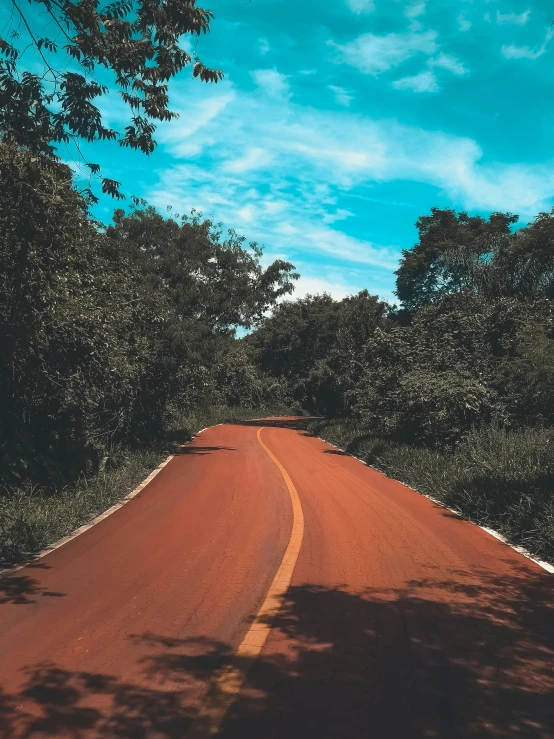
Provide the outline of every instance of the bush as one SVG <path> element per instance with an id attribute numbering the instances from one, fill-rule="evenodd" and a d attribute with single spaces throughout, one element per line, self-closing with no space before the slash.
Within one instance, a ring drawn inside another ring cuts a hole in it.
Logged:
<path id="1" fill-rule="evenodd" d="M 294 412 L 288 406 L 274 405 L 242 408 L 219 405 L 174 417 L 174 426 L 165 438 L 156 444 L 137 449 L 116 446 L 109 449 L 109 459 L 103 471 L 94 475 L 83 476 L 75 482 L 54 492 L 45 490 L 37 485 L 28 484 L 12 489 L 0 498 L 0 563 L 5 564 L 16 562 L 67 535 L 102 512 L 125 496 L 155 468 L 163 458 L 175 450 L 175 442 L 180 443 L 192 438 L 201 429 L 217 424 L 267 416 L 290 415 Z"/>
<path id="2" fill-rule="evenodd" d="M 456 477 L 449 486 L 448 492 L 443 497 L 452 507 L 457 507 L 478 522 L 498 529 L 514 542 L 522 544 L 545 559 L 554 560 L 554 431 L 550 429 L 527 429 L 516 431 L 507 431 L 500 428 L 489 427 L 468 434 L 457 449 L 453 459 Z"/>
<path id="3" fill-rule="evenodd" d="M 235 326 L 251 326 L 281 296 L 292 290 L 293 265 L 278 260 L 262 270 L 260 249 L 231 230 L 225 238 L 220 227 L 196 214 L 180 223 L 162 218 L 152 207 L 126 215 L 120 210 L 114 214 L 114 226 L 104 229 L 89 217 L 84 199 L 73 189 L 70 168 L 0 142 L 0 382 L 4 401 L 0 410 L 0 481 L 9 486 L 36 484 L 54 489 L 96 469 L 112 444 L 131 446 L 162 437 L 177 415 L 214 403 L 239 403 L 244 406 L 285 400 L 280 384 L 272 381 L 270 389 L 260 373 L 234 345 Z"/>
<path id="4" fill-rule="evenodd" d="M 88 462 L 94 466 L 103 455 L 106 445 L 125 433 L 132 413 L 144 355 L 148 352 L 148 343 L 140 334 L 131 345 L 128 338 L 138 320 L 137 296 L 133 281 L 134 271 L 126 259 L 89 221 L 83 201 L 73 189 L 69 168 L 2 144 L 0 150 L 0 333 L 2 352 L 0 373 L 3 401 L 0 411 L 0 450 L 3 481 L 27 480 L 44 484 L 51 482 L 56 484 L 85 470 Z"/>

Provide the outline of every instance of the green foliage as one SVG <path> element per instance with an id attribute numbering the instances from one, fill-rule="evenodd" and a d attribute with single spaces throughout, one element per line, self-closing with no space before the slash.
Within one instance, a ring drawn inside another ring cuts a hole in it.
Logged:
<path id="1" fill-rule="evenodd" d="M 180 443 L 189 440 L 201 429 L 221 423 L 232 423 L 253 418 L 291 414 L 289 406 L 278 404 L 265 404 L 260 406 L 242 407 L 218 405 L 197 409 L 189 413 L 176 415 L 173 426 L 164 438 L 143 448 L 131 449 L 125 446 L 114 446 L 108 449 L 103 469 L 96 474 L 83 475 L 72 484 L 53 492 L 28 483 L 10 490 L 8 495 L 0 496 L 0 564 L 9 564 L 18 561 L 69 534 L 120 500 L 147 476 L 165 456 L 175 451 L 175 442 Z"/>
<path id="2" fill-rule="evenodd" d="M 218 385 L 217 373 L 224 355 L 234 358 L 228 347 L 233 341 L 235 327 L 251 327 L 278 297 L 291 291 L 296 274 L 291 264 L 277 260 L 264 271 L 260 264 L 261 251 L 254 242 L 245 246 L 245 239 L 231 230 L 225 235 L 220 227 L 194 213 L 179 223 L 171 219 L 165 219 L 151 207 L 125 215 L 122 210 L 114 212 L 114 225 L 107 229 L 108 239 L 127 254 L 135 269 L 140 273 L 145 295 L 157 295 L 158 305 L 155 330 L 149 334 L 150 351 L 145 361 L 139 389 L 134 432 L 142 438 L 147 434 L 157 433 L 171 422 L 172 415 L 208 402 L 229 402 L 237 393 L 229 387 L 226 396 Z"/>
<path id="3" fill-rule="evenodd" d="M 471 265 L 487 264 L 493 251 L 509 237 L 511 225 L 519 219 L 511 214 L 493 213 L 487 221 L 478 216 L 469 216 L 464 212 L 457 214 L 452 210 L 432 208 L 430 216 L 423 216 L 416 223 L 419 233 L 419 243 L 412 249 L 403 251 L 401 265 L 396 273 L 397 279 L 396 293 L 405 309 L 412 311 L 433 302 L 443 295 L 460 291 L 471 285 Z"/>
<path id="4" fill-rule="evenodd" d="M 137 210 L 126 216 L 121 209 L 114 213 L 114 225 L 107 229 L 108 236 L 127 245 L 130 255 L 137 265 L 148 277 L 153 289 L 162 289 L 181 320 L 189 319 L 196 326 L 199 312 L 212 331 L 227 331 L 230 326 L 250 327 L 260 321 L 264 313 L 280 297 L 293 291 L 292 281 L 298 277 L 290 263 L 278 259 L 265 270 L 260 265 L 261 250 L 255 242 L 248 242 L 231 229 L 224 235 L 221 224 L 216 224 L 193 211 L 190 217 L 184 216 L 179 224 L 175 219 L 165 219 L 152 208 Z"/>
<path id="5" fill-rule="evenodd" d="M 554 212 L 541 214 L 525 228 L 510 232 L 517 216 L 495 213 L 487 220 L 448 210 L 435 209 L 417 222 L 420 242 L 404 253 L 396 276 L 400 307 L 387 307 L 365 294 L 339 302 L 320 296 L 280 306 L 250 339 L 256 359 L 265 372 L 285 379 L 293 395 L 310 409 L 335 419 L 313 424 L 311 430 L 398 479 L 464 513 L 480 523 L 492 526 L 545 559 L 554 560 L 554 457 L 553 453 L 554 401 Z"/>
<path id="6" fill-rule="evenodd" d="M 139 335 L 131 346 L 127 340 L 142 312 L 133 278 L 134 267 L 120 250 L 94 228 L 77 193 L 72 189 L 69 169 L 4 145 L 0 147 L 0 331 L 3 347 L 0 380 L 4 398 L 0 412 L 2 468 L 17 478 L 56 479 L 61 464 L 70 475 L 98 457 L 107 438 L 122 434 L 128 425 L 141 372 L 140 359 L 148 350 L 147 338 Z"/>
<path id="7" fill-rule="evenodd" d="M 417 312 L 409 326 L 401 327 L 390 321 L 377 331 L 364 347 L 365 369 L 355 390 L 357 414 L 380 433 L 415 442 L 449 444 L 457 440 L 476 423 L 486 423 L 493 417 L 505 416 L 505 411 L 494 385 L 486 381 L 495 374 L 498 361 L 492 354 L 492 342 L 495 336 L 495 313 L 491 317 L 489 308 L 474 296 L 452 295 Z"/>
<path id="8" fill-rule="evenodd" d="M 360 359 L 363 347 L 383 317 L 387 306 L 365 290 L 356 295 L 337 302 L 327 295 L 311 296 L 292 302 L 282 302 L 248 339 L 254 358 L 263 372 L 286 382 L 294 399 L 311 412 L 325 413 L 331 415 L 345 413 L 350 407 L 352 390 L 362 370 Z"/>
<path id="9" fill-rule="evenodd" d="M 476 293 L 493 302 L 506 297 L 523 300 L 541 297 L 554 298 L 554 265 L 552 255 L 552 245 L 554 234 L 554 213 L 540 213 L 531 224 L 512 233 L 511 226 L 519 220 L 516 215 L 495 213 L 486 221 L 480 217 L 470 217 L 464 212 L 457 214 L 451 209 L 434 209 L 430 215 L 420 218 L 416 224 L 420 235 L 419 243 L 410 250 L 405 250 L 397 275 L 396 291 L 405 312 L 412 313 L 423 306 L 436 302 L 443 296 L 466 291 Z"/>
<path id="10" fill-rule="evenodd" d="M 513 543 L 525 546 L 532 554 L 548 561 L 554 561 L 554 500 L 552 495 L 554 475 L 554 432 L 550 429 L 526 429 L 511 431 L 491 426 L 469 432 L 453 453 L 403 444 L 378 435 L 362 423 L 337 419 L 332 421 L 314 421 L 307 423 L 311 432 L 336 445 L 396 479 L 460 512 L 474 522 L 498 530 Z"/>
<path id="11" fill-rule="evenodd" d="M 274 405 L 293 406 L 293 401 L 289 395 L 287 386 L 282 380 L 265 376 L 253 363 L 244 341 L 232 341 L 218 359 L 215 377 L 215 385 L 222 402 L 232 407 L 240 407 L 253 408 L 268 403 Z"/>
<path id="12" fill-rule="evenodd" d="M 196 56 L 192 57 L 183 49 L 182 40 L 185 35 L 199 36 L 208 32 L 213 13 L 198 6 L 194 0 L 117 0 L 102 7 L 98 0 L 67 2 L 60 0 L 30 0 L 30 7 L 24 8 L 20 0 L 12 0 L 13 10 L 7 38 L 0 38 L 0 133 L 5 141 L 11 141 L 36 153 L 53 155 L 56 144 L 73 140 L 116 140 L 122 145 L 150 154 L 155 146 L 153 121 L 166 121 L 176 118 L 177 114 L 169 110 L 168 81 L 193 62 L 193 76 L 204 82 L 216 82 L 224 77 L 222 72 L 205 66 Z M 113 76 L 119 95 L 129 109 L 130 121 L 123 134 L 104 124 L 97 98 L 108 94 L 108 88 L 93 77 L 101 69 L 108 70 Z M 26 68 L 25 55 L 31 49 L 44 66 L 41 74 L 32 73 Z M 102 191 L 119 197 L 118 182 L 103 178 Z M 47 25 L 55 30 L 56 41 L 42 36 Z M 98 173 L 98 165 L 88 164 L 92 173 Z"/>
<path id="13" fill-rule="evenodd" d="M 211 403 L 246 403 L 233 383 L 250 390 L 250 402 L 255 405 L 268 398 L 280 402 L 286 396 L 277 382 L 271 392 L 245 354 L 234 348 L 234 328 L 254 325 L 279 296 L 290 292 L 295 275 L 292 265 L 278 261 L 264 270 L 260 265 L 261 250 L 233 232 L 224 236 L 221 229 L 197 214 L 179 224 L 148 209 L 127 216 L 117 210 L 114 225 L 104 232 L 87 217 L 85 202 L 73 189 L 69 168 L 9 145 L 0 144 L 0 337 L 3 349 L 0 373 L 3 401 L 0 410 L 1 481 L 12 485 L 26 481 L 54 486 L 98 467 L 111 444 L 133 444 L 162 436 L 180 414 Z"/>
<path id="14" fill-rule="evenodd" d="M 355 391 L 357 414 L 380 433 L 405 441 L 446 446 L 457 443 L 472 427 L 494 421 L 512 427 L 554 424 L 553 384 L 554 332 L 552 301 L 554 214 L 541 214 L 528 227 L 511 234 L 509 228 L 516 216 L 494 214 L 487 220 L 435 209 L 430 216 L 419 220 L 420 243 L 404 256 L 398 272 L 397 293 L 403 300 L 402 312 L 388 314 L 389 318 L 364 347 L 364 371 Z"/>
<path id="15" fill-rule="evenodd" d="M 501 386 L 507 399 L 516 422 L 527 425 L 552 425 L 554 418 L 554 318 L 552 314 L 552 306 L 541 302 L 534 310 L 520 320 L 516 328 L 512 356 L 506 358 L 500 363 L 497 384 Z"/>

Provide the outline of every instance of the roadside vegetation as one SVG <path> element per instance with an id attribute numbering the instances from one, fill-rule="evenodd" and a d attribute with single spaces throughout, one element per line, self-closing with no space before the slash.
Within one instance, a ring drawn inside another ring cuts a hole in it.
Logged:
<path id="1" fill-rule="evenodd" d="M 170 81 L 188 67 L 199 82 L 217 83 L 224 73 L 205 66 L 194 52 L 186 52 L 192 38 L 209 32 L 214 14 L 191 1 L 157 5 L 145 0 L 119 0 L 109 3 L 14 2 L 0 39 L 0 560 L 15 561 L 63 536 L 126 494 L 167 454 L 205 425 L 286 411 L 292 401 L 283 382 L 263 376 L 234 336 L 237 329 L 253 329 L 278 299 L 293 290 L 294 266 L 281 260 L 262 267 L 259 246 L 197 213 L 164 217 L 140 199 L 131 196 L 131 207 L 116 210 L 109 224 L 98 223 L 89 210 L 102 193 L 124 202 L 119 182 L 103 175 L 100 166 L 82 155 L 81 142 L 112 141 L 147 155 L 155 151 L 155 124 L 179 117 L 171 108 Z M 105 120 L 105 95 L 127 107 L 129 119 L 122 135 Z M 59 158 L 63 155 L 72 159 L 80 179 Z"/>
<path id="2" fill-rule="evenodd" d="M 253 327 L 280 296 L 292 291 L 293 265 L 279 260 L 262 269 L 258 246 L 194 213 L 185 218 L 164 218 L 149 206 L 116 212 L 108 228 L 90 218 L 84 198 L 74 189 L 70 170 L 64 165 L 4 142 L 0 146 L 0 331 L 2 347 L 0 425 L 0 557 L 12 561 L 40 548 L 79 525 L 122 496 L 158 462 L 174 442 L 187 439 L 201 427 L 229 419 L 263 415 L 264 409 L 289 407 L 291 401 L 283 381 L 264 377 L 235 338 L 235 329 Z"/>
<path id="3" fill-rule="evenodd" d="M 492 427 L 473 430 L 451 451 L 428 447 L 403 444 L 370 433 L 363 425 L 341 419 L 325 421 L 308 421 L 308 428 L 312 434 L 324 439 L 395 479 L 459 512 L 474 522 L 496 530 L 513 543 L 521 545 L 541 559 L 554 562 L 554 497 L 553 492 L 554 470 L 554 432 L 549 429 L 529 429 L 514 431 Z"/>
<path id="4" fill-rule="evenodd" d="M 260 369 L 286 384 L 292 397 L 309 412 L 322 415 L 327 420 L 310 422 L 311 431 L 421 492 L 433 496 L 477 522 L 495 529 L 543 559 L 554 561 L 554 265 L 554 213 L 542 213 L 528 226 L 514 231 L 515 215 L 494 213 L 487 219 L 437 208 L 418 221 L 419 243 L 405 251 L 396 275 L 399 306 L 390 306 L 365 292 L 338 302 L 321 295 L 283 304 L 245 341 Z"/>
<path id="5" fill-rule="evenodd" d="M 108 454 L 103 460 L 103 469 L 90 474 L 83 474 L 76 480 L 60 488 L 52 490 L 28 482 L 5 490 L 0 499 L 0 566 L 19 561 L 69 534 L 122 499 L 147 477 L 167 456 L 175 452 L 180 444 L 189 440 L 201 429 L 221 423 L 230 423 L 258 417 L 286 415 L 292 410 L 284 405 L 248 407 L 218 405 L 196 410 L 181 418 L 163 439 L 154 440 L 137 448 L 121 445 L 113 446 L 107 450 Z"/>
<path id="6" fill-rule="evenodd" d="M 203 64 L 195 53 L 189 54 L 181 44 L 210 31 L 213 14 L 190 0 L 156 9 L 147 0 L 123 0 L 105 4 L 52 4 L 34 0 L 24 5 L 15 0 L 0 45 L 0 562 L 16 561 L 67 534 L 122 497 L 167 455 L 201 428 L 229 420 L 287 412 L 292 401 L 283 382 L 264 377 L 235 338 L 236 329 L 252 329 L 280 297 L 292 291 L 294 265 L 279 260 L 262 268 L 260 247 L 196 212 L 164 217 L 137 197 L 115 212 L 109 224 L 98 223 L 88 210 L 102 192 L 120 201 L 126 198 L 117 181 L 103 176 L 100 166 L 83 157 L 79 142 L 111 141 L 149 155 L 155 148 L 155 123 L 179 117 L 170 108 L 169 81 L 188 67 L 199 82 L 218 82 L 224 74 Z M 130 112 L 123 135 L 103 118 L 102 97 L 115 95 Z M 85 177 L 85 183 L 59 160 L 67 154 Z M 42 36 L 46 28 L 55 29 L 53 38 Z"/>
<path id="7" fill-rule="evenodd" d="M 209 32 L 212 14 L 192 1 L 165 4 L 156 14 L 146 0 L 122 0 L 98 9 L 97 3 L 59 5 L 32 0 L 25 8 L 15 0 L 0 53 L 0 559 L 13 562 L 63 536 L 123 496 L 176 446 L 202 427 L 227 420 L 304 411 L 326 417 L 311 430 L 410 485 L 447 503 L 476 521 L 494 527 L 543 558 L 554 561 L 554 213 L 542 213 L 525 228 L 516 229 L 517 216 L 494 212 L 488 219 L 438 208 L 418 220 L 419 242 L 403 254 L 395 283 L 398 305 L 390 305 L 364 291 L 338 302 L 324 294 L 286 301 L 298 276 L 293 265 L 280 259 L 263 267 L 259 245 L 197 213 L 164 216 L 138 198 L 131 198 L 132 206 L 114 211 L 110 224 L 98 223 L 88 209 L 97 199 L 95 187 L 121 201 L 119 182 L 103 176 L 97 163 L 80 162 L 91 175 L 81 190 L 57 151 L 62 143 L 80 157 L 79 141 L 117 140 L 121 146 L 151 154 L 156 121 L 173 119 L 167 83 L 189 64 L 198 80 L 215 83 L 223 77 L 178 45 L 183 36 Z M 96 102 L 111 91 L 101 82 L 108 73 L 130 115 L 124 136 L 110 128 Z M 65 33 L 63 46 L 37 33 L 45 24 L 40 10 Z M 33 51 L 33 72 L 24 59 Z"/>
<path id="8" fill-rule="evenodd" d="M 279 260 L 263 269 L 259 246 L 197 214 L 165 217 L 139 200 L 129 210 L 116 209 L 110 226 L 94 221 L 66 166 L 10 143 L 0 143 L 0 329 L 2 340 L 0 431 L 0 559 L 15 562 L 74 530 L 125 495 L 173 449 L 203 427 L 230 420 L 303 412 L 323 416 L 309 429 L 388 474 L 460 511 L 472 520 L 494 528 L 546 560 L 554 561 L 554 272 L 550 247 L 554 234 L 554 214 L 541 214 L 527 227 L 514 231 L 515 216 L 495 213 L 488 220 L 437 208 L 418 222 L 420 241 L 404 253 L 397 275 L 398 306 L 391 306 L 365 291 L 337 302 L 326 294 L 279 302 L 291 293 L 296 275 L 293 265 Z M 237 340 L 236 328 L 251 332 Z"/>

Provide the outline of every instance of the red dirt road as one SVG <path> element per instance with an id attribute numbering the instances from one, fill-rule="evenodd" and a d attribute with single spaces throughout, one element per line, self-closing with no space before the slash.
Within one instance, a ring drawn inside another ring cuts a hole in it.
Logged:
<path id="1" fill-rule="evenodd" d="M 302 432 L 294 420 L 219 426 L 202 433 L 131 502 L 77 538 L 37 562 L 0 581 L 0 737 L 40 737 L 174 739 L 185 737 L 206 696 L 216 669 L 230 660 L 249 628 L 280 565 L 292 530 L 291 498 L 279 469 L 257 441 L 256 433 L 263 424 L 262 440 L 289 473 L 300 498 L 305 523 L 302 544 L 290 587 L 264 647 L 217 735 L 226 739 L 324 737 L 387 739 L 491 737 L 554 738 L 554 577 L 493 538 L 408 489 Z"/>

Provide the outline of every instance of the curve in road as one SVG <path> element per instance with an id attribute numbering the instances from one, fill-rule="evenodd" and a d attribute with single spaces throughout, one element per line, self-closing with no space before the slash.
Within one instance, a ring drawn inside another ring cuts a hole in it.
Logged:
<path id="1" fill-rule="evenodd" d="M 183 449 L 135 499 L 93 528 L 41 560 L 0 581 L 0 737 L 41 737 L 174 739 L 203 730 L 221 737 L 336 737 L 384 739 L 492 737 L 554 737 L 554 601 L 551 575 L 476 527 L 306 433 L 297 419 L 274 419 L 210 428 Z M 259 612 L 290 543 L 294 520 L 289 487 L 270 454 L 281 463 L 298 495 L 304 519 L 304 535 L 297 563 L 278 612 L 272 614 L 256 662 L 237 651 Z M 212 697 L 214 679 L 230 668 L 240 670 L 240 695 L 229 711 L 208 726 L 193 720 Z"/>
<path id="2" fill-rule="evenodd" d="M 219 670 L 212 680 L 212 688 L 191 729 L 187 734 L 187 739 L 199 739 L 203 737 L 216 735 L 220 730 L 228 710 L 238 696 L 253 662 L 260 654 L 266 642 L 273 624 L 283 605 L 285 595 L 290 585 L 301 547 L 304 533 L 304 517 L 298 493 L 287 471 L 261 439 L 262 427 L 257 430 L 257 440 L 279 470 L 287 487 L 291 500 L 293 521 L 289 542 L 278 570 L 260 608 L 232 659 Z"/>

